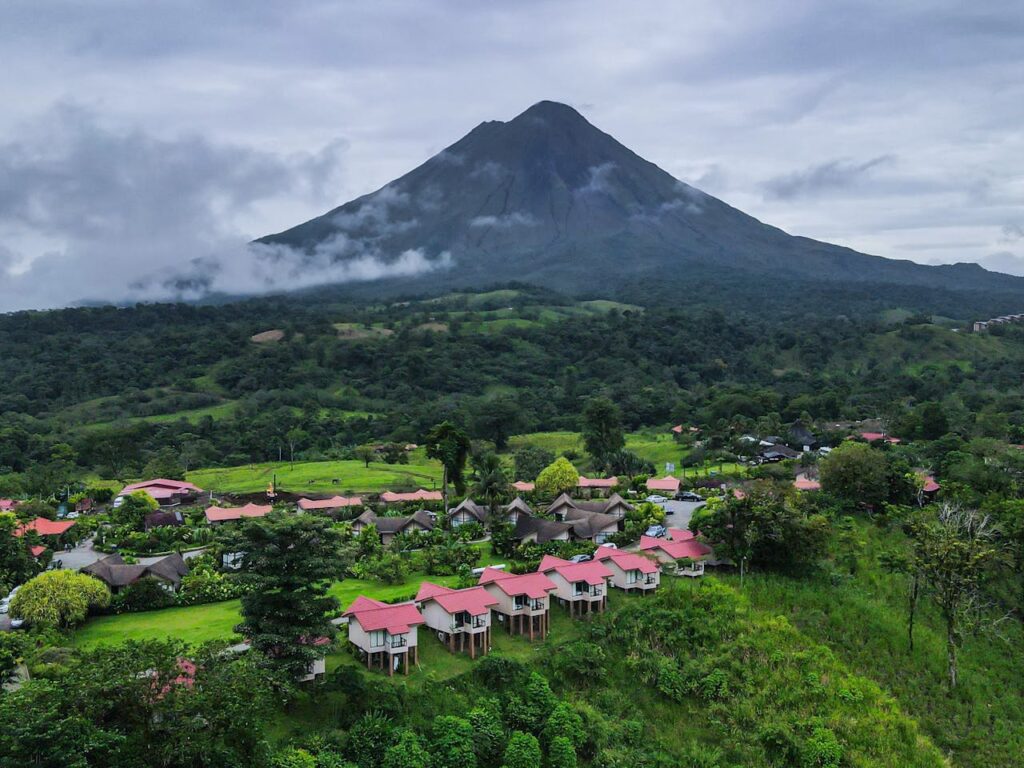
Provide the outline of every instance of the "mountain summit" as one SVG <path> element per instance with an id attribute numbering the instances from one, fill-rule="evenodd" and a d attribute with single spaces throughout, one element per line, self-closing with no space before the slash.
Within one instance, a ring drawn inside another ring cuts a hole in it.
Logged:
<path id="1" fill-rule="evenodd" d="M 973 264 L 933 267 L 862 254 L 846 248 L 791 235 L 763 223 L 677 179 L 596 128 L 572 107 L 543 100 L 508 122 L 488 121 L 399 179 L 292 229 L 260 239 L 259 244 L 288 247 L 313 261 L 375 266 L 366 274 L 395 280 L 442 281 L 446 286 L 477 287 L 515 279 L 574 292 L 593 291 L 597 285 L 656 278 L 660 281 L 682 280 L 697 271 L 735 272 L 737 277 L 764 274 L 796 280 L 891 283 L 961 289 L 1024 291 L 1024 280 L 990 273 Z"/>

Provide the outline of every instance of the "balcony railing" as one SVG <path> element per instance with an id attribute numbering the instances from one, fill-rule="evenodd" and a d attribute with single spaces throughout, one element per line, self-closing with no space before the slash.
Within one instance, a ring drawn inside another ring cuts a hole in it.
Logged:
<path id="1" fill-rule="evenodd" d="M 656 583 L 657 581 L 656 577 L 653 574 L 646 576 L 643 582 L 646 585 L 651 585 Z"/>
<path id="2" fill-rule="evenodd" d="M 390 648 L 401 648 L 408 645 L 407 638 L 403 635 L 400 635 L 387 638 L 386 645 Z"/>

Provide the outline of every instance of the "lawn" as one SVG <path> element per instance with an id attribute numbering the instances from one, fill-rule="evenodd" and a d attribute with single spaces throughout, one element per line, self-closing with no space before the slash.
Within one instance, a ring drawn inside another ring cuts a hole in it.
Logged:
<path id="1" fill-rule="evenodd" d="M 73 634 L 73 646 L 87 648 L 118 643 L 127 640 L 150 640 L 172 638 L 196 644 L 214 640 L 228 640 L 235 636 L 233 628 L 240 620 L 240 603 L 237 599 L 225 602 L 144 612 L 99 617 L 90 620 Z"/>
<path id="2" fill-rule="evenodd" d="M 93 618 L 74 633 L 73 645 L 86 648 L 117 643 L 126 640 L 146 640 L 173 638 L 196 644 L 214 640 L 227 640 L 236 636 L 232 628 L 241 621 L 239 599 L 226 602 Z M 329 593 L 337 599 L 343 608 L 360 595 L 386 601 L 414 596 L 421 582 L 427 580 L 446 585 L 454 584 L 456 577 L 432 576 L 417 571 L 398 584 L 386 585 L 378 582 L 350 579 L 334 583 Z M 488 542 L 474 544 L 481 552 L 480 566 L 493 565 L 502 561 L 492 556 Z"/>
<path id="3" fill-rule="evenodd" d="M 227 468 L 210 468 L 188 472 L 187 479 L 205 489 L 223 493 L 255 493 L 265 490 L 276 476 L 278 490 L 295 493 L 322 493 L 377 492 L 389 489 L 437 488 L 441 482 L 441 469 L 439 463 L 427 459 L 420 453 L 414 454 L 407 465 L 371 462 L 368 468 L 359 460 L 348 460 L 317 462 L 267 462 Z"/>

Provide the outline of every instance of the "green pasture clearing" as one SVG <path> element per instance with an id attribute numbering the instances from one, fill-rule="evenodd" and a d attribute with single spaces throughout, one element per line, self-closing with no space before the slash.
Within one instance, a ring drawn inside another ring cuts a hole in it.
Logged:
<path id="1" fill-rule="evenodd" d="M 442 476 L 440 464 L 427 459 L 421 455 L 412 457 L 409 464 L 387 464 L 372 461 L 368 468 L 360 460 L 346 460 L 315 462 L 269 462 L 226 468 L 199 469 L 188 473 L 187 479 L 205 489 L 225 493 L 254 493 L 263 491 L 276 475 L 278 490 L 293 493 L 322 492 L 379 492 L 383 490 L 424 487 L 429 490 L 440 486 Z"/>
<path id="2" fill-rule="evenodd" d="M 715 475 L 746 474 L 747 467 L 733 462 L 713 463 L 706 466 L 684 468 L 680 466 L 681 459 L 689 450 L 678 443 L 668 431 L 662 433 L 646 431 L 625 434 L 625 449 L 653 463 L 657 475 L 663 476 L 666 462 L 676 463 L 677 469 L 673 474 L 681 478 Z M 523 447 L 534 446 L 549 450 L 557 456 L 573 452 L 577 453 L 576 465 L 581 468 L 588 463 L 581 433 L 568 431 L 554 431 L 523 434 L 510 437 L 508 450 L 510 454 Z"/>
<path id="3" fill-rule="evenodd" d="M 194 606 L 170 608 L 162 610 L 97 617 L 90 620 L 73 634 L 72 643 L 75 647 L 88 648 L 119 643 L 128 640 L 140 641 L 173 638 L 196 644 L 216 640 L 231 640 L 235 635 L 233 628 L 240 620 L 240 600 Z"/>

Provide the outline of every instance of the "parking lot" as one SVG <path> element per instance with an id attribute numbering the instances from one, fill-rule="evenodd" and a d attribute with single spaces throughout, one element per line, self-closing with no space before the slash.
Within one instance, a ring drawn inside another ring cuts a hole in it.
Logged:
<path id="1" fill-rule="evenodd" d="M 694 512 L 705 505 L 705 502 L 693 502 L 675 501 L 669 500 L 660 505 L 665 509 L 666 515 L 665 526 L 675 528 L 687 528 Z"/>

